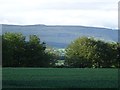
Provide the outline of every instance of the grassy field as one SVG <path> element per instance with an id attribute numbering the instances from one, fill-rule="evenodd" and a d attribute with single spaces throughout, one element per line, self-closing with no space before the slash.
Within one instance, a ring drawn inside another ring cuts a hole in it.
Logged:
<path id="1" fill-rule="evenodd" d="M 84 68 L 86 69 L 74 68 L 3 68 L 3 88 L 37 88 L 117 88 L 118 86 L 118 70 L 116 69 L 92 69 Z"/>

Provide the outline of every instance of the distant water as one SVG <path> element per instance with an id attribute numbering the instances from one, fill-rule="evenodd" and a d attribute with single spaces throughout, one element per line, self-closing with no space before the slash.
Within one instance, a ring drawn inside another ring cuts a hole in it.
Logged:
<path id="1" fill-rule="evenodd" d="M 41 41 L 44 41 L 45 42 L 50 46 L 58 48 L 63 48 L 67 47 L 67 45 L 71 43 L 71 41 L 75 40 L 77 38 L 82 36 L 93 37 L 107 41 L 116 41 L 114 42 L 118 41 L 118 32 L 119 31 L 110 29 L 102 28 L 89 27 L 79 26 L 53 26 L 37 25 L 26 26 L 10 25 L 1 25 L 3 33 L 8 32 L 19 32 L 26 36 L 28 40 L 28 36 L 31 35 L 35 34 L 36 35 L 40 37 Z"/>

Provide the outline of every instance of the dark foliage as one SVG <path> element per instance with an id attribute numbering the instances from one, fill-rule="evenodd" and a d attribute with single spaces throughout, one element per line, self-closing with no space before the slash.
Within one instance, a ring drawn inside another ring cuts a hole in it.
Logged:
<path id="1" fill-rule="evenodd" d="M 46 46 L 44 42 L 42 43 L 41 43 L 39 38 L 35 35 L 30 35 L 29 40 L 30 41 L 26 41 L 24 36 L 22 34 L 18 33 L 6 33 L 4 34 L 3 34 L 2 38 L 2 42 L 3 48 L 2 46 L 3 51 L 3 55 L 2 53 L 3 59 L 3 67 L 49 67 L 50 65 L 51 56 L 47 53 L 45 53 Z"/>

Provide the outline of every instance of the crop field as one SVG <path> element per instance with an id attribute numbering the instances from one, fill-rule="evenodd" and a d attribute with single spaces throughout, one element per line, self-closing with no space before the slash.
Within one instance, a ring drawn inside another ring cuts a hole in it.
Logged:
<path id="1" fill-rule="evenodd" d="M 117 88 L 118 86 L 118 69 L 99 69 L 81 68 L 83 69 L 77 68 L 3 68 L 2 74 L 3 74 L 2 80 L 3 78 L 2 84 L 3 82 L 3 88 Z"/>

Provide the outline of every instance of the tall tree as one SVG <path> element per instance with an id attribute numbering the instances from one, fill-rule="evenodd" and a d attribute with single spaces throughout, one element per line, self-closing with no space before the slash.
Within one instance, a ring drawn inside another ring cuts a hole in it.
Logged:
<path id="1" fill-rule="evenodd" d="M 24 51 L 24 48 L 23 48 L 25 41 L 25 37 L 20 33 L 8 33 L 10 32 L 3 34 L 2 41 L 3 46 L 2 44 L 3 55 L 2 53 L 3 57 L 3 66 L 19 66 L 21 61 L 21 57 L 23 56 L 21 56 Z"/>
<path id="2" fill-rule="evenodd" d="M 50 65 L 50 61 L 51 57 L 48 53 L 45 52 L 46 46 L 44 42 L 41 42 L 39 38 L 35 35 L 30 35 L 29 39 L 30 40 L 26 41 L 24 36 L 20 33 L 5 33 L 2 38 L 3 40 L 3 66 L 10 67 L 19 67 L 17 66 L 22 67 L 20 66 L 25 67 L 48 67 Z"/>
<path id="3" fill-rule="evenodd" d="M 79 38 L 74 41 L 70 44 L 66 50 L 66 61 L 65 61 L 69 66 L 78 67 L 104 67 L 104 68 L 108 67 L 108 68 L 112 66 L 114 61 L 116 64 L 116 49 L 114 49 L 114 45 L 113 45 L 109 43 L 104 42 L 100 40 L 96 40 L 92 38 L 82 37 L 80 38 Z"/>

